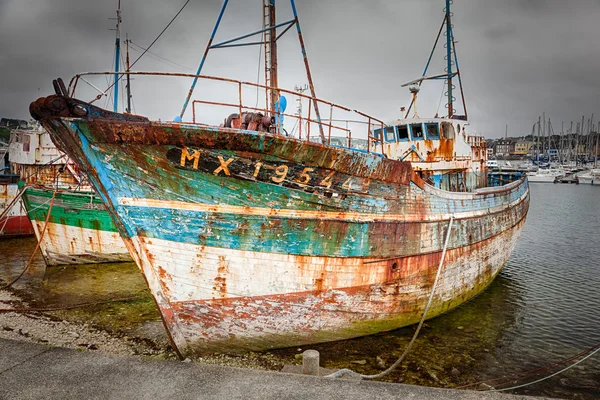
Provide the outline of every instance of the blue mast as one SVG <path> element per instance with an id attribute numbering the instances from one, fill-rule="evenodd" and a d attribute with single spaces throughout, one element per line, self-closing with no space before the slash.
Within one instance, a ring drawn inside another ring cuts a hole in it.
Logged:
<path id="1" fill-rule="evenodd" d="M 447 73 L 448 74 L 447 83 L 448 118 L 451 118 L 453 116 L 453 112 L 452 73 L 452 42 L 451 15 L 450 8 L 451 0 L 446 0 L 446 45 Z"/>
<path id="2" fill-rule="evenodd" d="M 120 29 L 121 17 L 120 4 L 120 0 L 118 1 L 117 18 L 116 32 L 115 53 L 115 63 L 114 86 L 114 102 L 113 111 L 117 113 L 118 99 L 118 88 L 119 70 L 120 48 Z"/>

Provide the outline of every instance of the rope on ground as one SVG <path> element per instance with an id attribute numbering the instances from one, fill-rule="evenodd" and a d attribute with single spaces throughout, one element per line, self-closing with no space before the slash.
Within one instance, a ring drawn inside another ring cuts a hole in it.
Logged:
<path id="1" fill-rule="evenodd" d="M 43 229 L 38 240 L 38 242 L 26 266 L 20 274 L 11 282 L 4 286 L 0 287 L 0 290 L 5 289 L 10 287 L 21 278 L 30 267 L 42 241 L 47 228 L 53 206 L 55 198 L 57 192 L 54 191 L 51 199 L 48 211 Z"/>
<path id="2" fill-rule="evenodd" d="M 0 309 L 0 313 L 9 313 L 13 312 L 18 313 L 41 312 L 61 311 L 98 305 L 118 302 L 136 300 L 145 298 L 141 296 L 131 296 L 127 297 L 102 301 L 89 303 L 84 303 L 75 305 L 59 307 L 41 308 L 27 308 L 5 309 Z"/>
<path id="3" fill-rule="evenodd" d="M 497 392 L 517 389 L 537 383 L 541 382 L 559 374 L 566 371 L 584 361 L 600 351 L 600 346 L 598 348 L 581 359 L 574 363 L 552 374 L 534 381 L 527 383 L 511 387 L 499 389 L 494 389 L 488 390 L 492 392 Z"/>
<path id="4" fill-rule="evenodd" d="M 349 369 L 342 369 L 324 377 L 329 378 L 339 378 L 348 375 L 362 379 L 377 379 L 387 375 L 397 368 L 404 359 L 411 349 L 421 329 L 426 318 L 427 313 L 431 305 L 435 292 L 438 281 L 440 276 L 449 240 L 454 218 L 455 217 L 451 216 L 449 223 L 443 250 L 437 272 L 429 298 L 418 326 L 411 340 L 402 355 L 387 369 L 378 374 L 368 375 L 358 373 Z"/>

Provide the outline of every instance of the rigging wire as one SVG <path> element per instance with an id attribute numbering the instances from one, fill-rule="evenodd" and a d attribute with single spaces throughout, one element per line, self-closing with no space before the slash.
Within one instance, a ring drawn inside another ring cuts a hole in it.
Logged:
<path id="1" fill-rule="evenodd" d="M 133 46 L 135 51 L 139 51 L 141 52 L 145 51 L 149 54 L 154 56 L 161 60 L 165 61 L 173 65 L 188 71 L 196 72 L 193 69 L 177 63 L 171 60 L 156 53 L 149 51 L 148 48 L 144 48 L 144 47 L 137 44 L 130 40 L 129 44 Z"/>
<path id="2" fill-rule="evenodd" d="M 256 97 L 256 101 L 255 108 L 258 108 L 259 98 L 259 89 L 258 85 L 260 84 L 260 74 L 262 58 L 263 46 L 257 46 L 259 49 L 258 67 L 257 70 L 257 78 Z M 264 43 L 265 39 L 266 32 L 263 32 L 262 39 Z"/>
<path id="3" fill-rule="evenodd" d="M 180 9 L 171 20 L 153 41 L 147 48 L 134 62 L 130 64 L 130 69 L 141 59 L 158 40 L 165 32 L 186 7 L 191 0 L 187 0 Z M 109 86 L 104 92 L 105 95 L 117 82 L 121 80 L 124 75 L 120 75 L 116 82 Z M 95 99 L 90 102 L 90 104 L 99 99 L 103 94 L 99 94 Z"/>

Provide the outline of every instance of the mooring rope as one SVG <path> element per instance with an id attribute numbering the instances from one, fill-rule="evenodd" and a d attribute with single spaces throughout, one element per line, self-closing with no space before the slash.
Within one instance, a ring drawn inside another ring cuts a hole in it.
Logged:
<path id="1" fill-rule="evenodd" d="M 11 282 L 4 286 L 0 287 L 0 290 L 5 289 L 10 287 L 21 278 L 30 267 L 42 241 L 47 228 L 51 213 L 57 191 L 55 190 L 53 193 L 50 203 L 44 226 L 37 244 L 26 266 L 20 274 Z"/>
<path id="2" fill-rule="evenodd" d="M 378 374 L 368 375 L 358 373 L 349 369 L 342 369 L 324 377 L 327 378 L 339 378 L 348 375 L 362 379 L 377 379 L 387 375 L 397 368 L 404 359 L 411 349 L 424 323 L 428 311 L 431 305 L 435 292 L 438 281 L 440 276 L 449 240 L 454 218 L 455 217 L 451 216 L 449 223 L 443 250 L 437 272 L 429 298 L 418 326 L 411 340 L 403 353 L 390 367 Z"/>
<path id="3" fill-rule="evenodd" d="M 593 351 L 581 359 L 574 363 L 552 374 L 534 381 L 519 385 L 511 387 L 499 389 L 486 390 L 492 392 L 497 392 L 517 389 L 541 382 L 557 375 L 568 370 L 589 358 L 595 354 L 600 350 L 600 346 Z"/>
<path id="4" fill-rule="evenodd" d="M 463 389 L 479 385 L 483 383 L 487 384 L 502 385 L 504 381 L 521 380 L 528 377 L 536 375 L 540 373 L 562 365 L 584 356 L 600 347 L 600 343 L 596 345 L 570 357 L 549 365 L 525 371 L 503 376 L 498 378 L 489 379 L 476 382 L 455 387 L 452 389 Z"/>

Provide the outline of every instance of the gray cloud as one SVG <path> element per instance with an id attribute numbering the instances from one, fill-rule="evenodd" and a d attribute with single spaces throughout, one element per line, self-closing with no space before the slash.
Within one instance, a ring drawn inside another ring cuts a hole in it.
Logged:
<path id="1" fill-rule="evenodd" d="M 457 48 L 472 128 L 489 137 L 501 136 L 507 123 L 511 134 L 526 134 L 542 112 L 553 119 L 554 126 L 600 112 L 598 68 L 600 60 L 596 23 L 600 16 L 600 2 L 596 0 L 561 1 L 557 0 L 456 0 L 453 6 Z M 398 118 L 400 107 L 408 104 L 411 95 L 400 84 L 420 76 L 443 17 L 444 1 L 424 0 L 334 1 L 296 0 L 318 96 L 387 119 Z M 29 102 L 52 93 L 51 80 L 59 76 L 69 78 L 78 72 L 113 69 L 114 20 L 116 1 L 54 0 L 0 0 L 0 116 L 27 118 Z M 172 63 L 188 68 L 184 72 L 195 72 L 221 5 L 221 0 L 193 0 L 151 51 L 163 58 L 148 54 L 135 66 L 137 70 L 183 71 Z M 162 2 L 158 0 L 122 0 L 123 18 L 122 39 L 126 33 L 139 46 L 148 46 L 184 2 Z M 178 113 L 189 86 L 189 81 L 161 81 L 154 87 L 146 78 L 135 78 L 133 85 L 136 111 L 154 118 L 171 118 Z M 219 50 L 211 52 L 203 73 L 256 82 L 259 50 L 255 47 L 238 50 Z M 231 0 L 216 40 L 220 41 L 261 28 L 261 2 Z M 306 82 L 296 35 L 292 31 L 280 40 L 280 85 L 290 88 Z M 441 84 L 429 83 L 423 86 L 419 102 L 421 117 L 437 112 L 442 90 Z M 432 74 L 444 71 L 443 50 L 440 45 L 430 70 Z M 288 3 L 279 0 L 279 21 L 291 18 Z M 82 93 L 87 101 L 95 95 L 93 89 L 87 87 Z M 132 60 L 140 54 L 139 47 L 131 47 Z M 93 82 L 105 88 L 108 81 L 104 78 Z M 202 94 L 212 89 L 199 87 Z M 110 106 L 105 99 L 98 104 Z"/>

